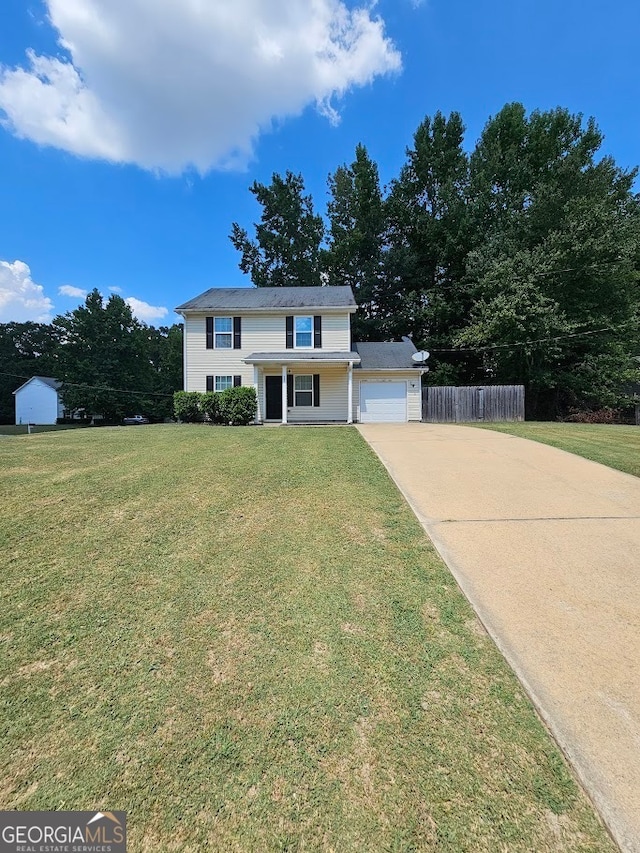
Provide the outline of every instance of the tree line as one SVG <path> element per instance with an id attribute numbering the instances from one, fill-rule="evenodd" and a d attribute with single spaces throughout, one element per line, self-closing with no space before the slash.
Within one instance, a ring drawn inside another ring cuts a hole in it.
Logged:
<path id="1" fill-rule="evenodd" d="M 490 118 L 471 152 L 464 150 L 464 123 L 459 113 L 426 117 L 417 129 L 398 175 L 382 188 L 378 168 L 364 145 L 357 145 L 354 162 L 340 166 L 328 179 L 328 202 L 324 217 L 315 211 L 301 174 L 273 175 L 270 185 L 254 182 L 250 189 L 262 209 L 253 234 L 233 222 L 230 239 L 240 254 L 239 265 L 256 286 L 351 285 L 359 307 L 353 326 L 355 340 L 389 340 L 410 334 L 417 346 L 431 351 L 429 384 L 525 383 L 530 415 L 555 418 L 571 409 L 621 405 L 638 372 L 640 349 L 640 202 L 633 188 L 638 169 L 625 170 L 601 152 L 603 136 L 595 122 L 561 108 L 527 114 L 522 105 L 514 102 Z"/>
<path id="2" fill-rule="evenodd" d="M 93 290 L 82 305 L 47 324 L 33 322 L 0 324 L 0 424 L 14 421 L 14 403 L 12 392 L 33 375 L 49 376 L 62 381 L 62 398 L 66 410 L 102 416 L 108 421 L 120 421 L 125 415 L 140 412 L 159 420 L 173 415 L 173 393 L 182 388 L 182 326 L 178 324 L 156 328 L 140 322 L 133 316 L 130 306 L 119 296 L 113 293 L 106 302 L 98 290 Z"/>
<path id="3" fill-rule="evenodd" d="M 427 116 L 417 129 L 398 175 L 383 188 L 377 167 L 364 145 L 357 145 L 353 162 L 338 167 L 328 178 L 328 203 L 322 215 L 316 211 L 301 174 L 273 175 L 270 185 L 254 182 L 250 189 L 262 210 L 252 234 L 235 222 L 229 238 L 240 254 L 239 267 L 256 286 L 350 285 L 359 305 L 353 324 L 354 340 L 393 340 L 409 334 L 417 346 L 431 351 L 429 384 L 525 383 L 529 415 L 545 418 L 566 414 L 572 407 L 587 409 L 623 405 L 638 377 L 640 346 L 640 197 L 633 191 L 638 169 L 624 170 L 602 152 L 603 136 L 595 122 L 560 108 L 529 113 L 518 103 L 506 105 L 485 127 L 471 152 L 464 148 L 465 128 L 460 114 Z M 49 323 L 0 323 L 0 421 L 13 420 L 13 390 L 34 373 L 62 379 L 65 407 L 116 420 L 135 410 L 159 418 L 171 415 L 173 392 L 182 388 L 182 325 L 156 328 L 139 322 L 121 297 L 114 294 L 106 301 L 95 289 L 81 306 Z"/>

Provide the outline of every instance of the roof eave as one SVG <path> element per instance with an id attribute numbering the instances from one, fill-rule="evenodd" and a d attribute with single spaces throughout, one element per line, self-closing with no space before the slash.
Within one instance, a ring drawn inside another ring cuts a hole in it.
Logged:
<path id="1" fill-rule="evenodd" d="M 221 314 L 237 312 L 244 314 L 278 314 L 286 312 L 297 313 L 303 313 L 307 315 L 316 311 L 322 313 L 354 313 L 358 310 L 356 305 L 334 306 L 319 305 L 315 306 L 310 305 L 297 307 L 287 306 L 276 306 L 260 308 L 254 307 L 227 306 L 190 307 L 186 305 L 175 307 L 174 311 L 184 316 L 187 314 L 209 314 L 217 312 Z"/>
<path id="2" fill-rule="evenodd" d="M 364 371 L 387 372 L 426 372 L 417 366 L 412 365 L 404 367 L 396 367 L 390 368 L 370 366 L 360 364 L 360 369 Z"/>
<path id="3" fill-rule="evenodd" d="M 348 364 L 359 365 L 359 358 L 352 356 L 346 356 L 343 358 L 305 358 L 299 356 L 285 357 L 273 357 L 249 356 L 241 360 L 245 363 L 250 364 L 304 364 L 308 365 L 323 364 Z"/>

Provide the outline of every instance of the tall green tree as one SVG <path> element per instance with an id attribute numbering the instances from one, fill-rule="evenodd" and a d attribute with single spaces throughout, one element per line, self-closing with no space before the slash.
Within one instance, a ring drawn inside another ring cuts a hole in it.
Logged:
<path id="1" fill-rule="evenodd" d="M 128 413 L 142 408 L 149 392 L 154 388 L 154 372 L 150 359 L 144 326 L 134 317 L 128 304 L 118 295 L 112 295 L 106 303 L 96 288 L 87 296 L 84 304 L 62 316 L 56 317 L 53 324 L 61 343 L 58 354 L 59 365 L 56 378 L 63 380 L 62 395 L 65 407 L 71 410 L 83 409 L 90 415 L 101 415 L 110 420 L 118 420 Z"/>
<path id="2" fill-rule="evenodd" d="M 610 157 L 598 157 L 603 137 L 592 119 L 583 125 L 582 118 L 562 109 L 527 114 L 521 104 L 510 104 L 488 122 L 471 158 L 469 208 L 474 247 L 466 259 L 466 286 L 473 299 L 466 326 L 455 338 L 458 344 L 483 349 L 483 367 L 495 381 L 527 383 L 530 401 L 540 414 L 554 415 L 573 405 L 615 403 L 633 365 L 629 358 L 638 335 L 638 258 L 640 254 L 640 208 L 632 188 L 637 172 L 621 170 Z M 523 342 L 559 338 L 530 344 Z"/>
<path id="3" fill-rule="evenodd" d="M 48 324 L 29 322 L 11 322 L 0 325 L 0 423 L 13 423 L 15 415 L 14 399 L 12 392 L 34 375 L 55 376 L 57 368 L 57 359 L 58 341 L 54 329 Z"/>
<path id="4" fill-rule="evenodd" d="M 407 159 L 397 180 L 392 182 L 387 208 L 389 226 L 388 283 L 386 306 L 389 330 L 394 336 L 410 333 L 418 344 L 432 346 L 449 346 L 454 332 L 463 322 L 470 304 L 464 288 L 465 258 L 471 246 L 466 209 L 468 177 L 468 158 L 463 148 L 465 126 L 459 113 L 454 112 L 447 117 L 438 111 L 433 118 L 427 116 L 414 133 L 413 147 L 407 150 Z"/>
<path id="5" fill-rule="evenodd" d="M 274 176 L 270 187 L 255 183 L 251 189 L 264 209 L 253 240 L 235 223 L 231 239 L 242 255 L 240 266 L 257 285 L 350 284 L 361 307 L 355 325 L 357 337 L 392 339 L 410 333 L 416 344 L 432 350 L 430 381 L 440 383 L 500 381 L 526 383 L 530 402 L 538 415 L 556 415 L 572 405 L 613 405 L 636 368 L 639 337 L 640 203 L 633 189 L 637 171 L 625 171 L 601 153 L 603 138 L 594 120 L 560 109 L 528 113 L 520 103 L 507 105 L 487 123 L 471 155 L 464 148 L 464 126 L 460 114 L 427 116 L 417 129 L 405 163 L 385 199 L 381 194 L 377 169 L 363 146 L 358 146 L 354 163 L 340 167 L 329 179 L 328 248 L 320 250 L 324 232 L 299 175 Z"/>
<path id="6" fill-rule="evenodd" d="M 322 217 L 314 213 L 311 195 L 305 195 L 303 176 L 287 171 L 285 178 L 273 173 L 271 184 L 267 185 L 255 181 L 249 189 L 262 208 L 260 223 L 255 224 L 255 239 L 250 239 L 247 231 L 234 222 L 230 239 L 236 249 L 241 253 L 240 268 L 244 273 L 248 273 L 256 286 L 317 286 L 321 284 L 320 248 L 324 237 L 324 226 Z"/>
<path id="7" fill-rule="evenodd" d="M 385 271 L 384 258 L 386 218 L 377 165 L 370 157 L 365 147 L 360 144 L 356 147 L 355 159 L 351 165 L 340 166 L 328 180 L 330 198 L 327 209 L 329 223 L 328 248 L 324 255 L 324 263 L 329 285 L 349 285 L 353 290 L 359 308 L 352 325 L 354 340 L 372 340 L 381 335 L 379 304 Z"/>
<path id="8" fill-rule="evenodd" d="M 143 403 L 144 413 L 158 418 L 171 417 L 173 412 L 173 393 L 183 389 L 183 324 L 175 324 L 169 327 L 145 327 L 144 332 L 148 356 L 153 372 L 153 381 L 148 394 Z"/>

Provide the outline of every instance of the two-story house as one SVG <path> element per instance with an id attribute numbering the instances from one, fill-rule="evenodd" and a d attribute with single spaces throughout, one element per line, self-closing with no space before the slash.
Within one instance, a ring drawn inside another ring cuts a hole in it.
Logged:
<path id="1" fill-rule="evenodd" d="M 184 388 L 188 391 L 221 391 L 232 386 L 247 385 L 256 387 L 258 402 L 257 422 L 303 423 L 322 422 L 379 422 L 421 420 L 421 375 L 423 368 L 411 361 L 416 348 L 408 338 L 399 343 L 351 343 L 351 317 L 357 308 L 351 287 L 328 287 L 213 288 L 181 305 L 175 311 L 184 317 Z"/>

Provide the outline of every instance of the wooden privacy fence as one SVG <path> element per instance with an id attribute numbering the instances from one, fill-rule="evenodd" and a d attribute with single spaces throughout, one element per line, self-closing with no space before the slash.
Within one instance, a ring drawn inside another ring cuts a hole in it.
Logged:
<path id="1" fill-rule="evenodd" d="M 495 385 L 487 386 L 453 387 L 455 386 L 426 387 L 422 388 L 422 421 L 436 423 L 523 421 L 525 412 L 525 394 L 523 385 Z"/>

